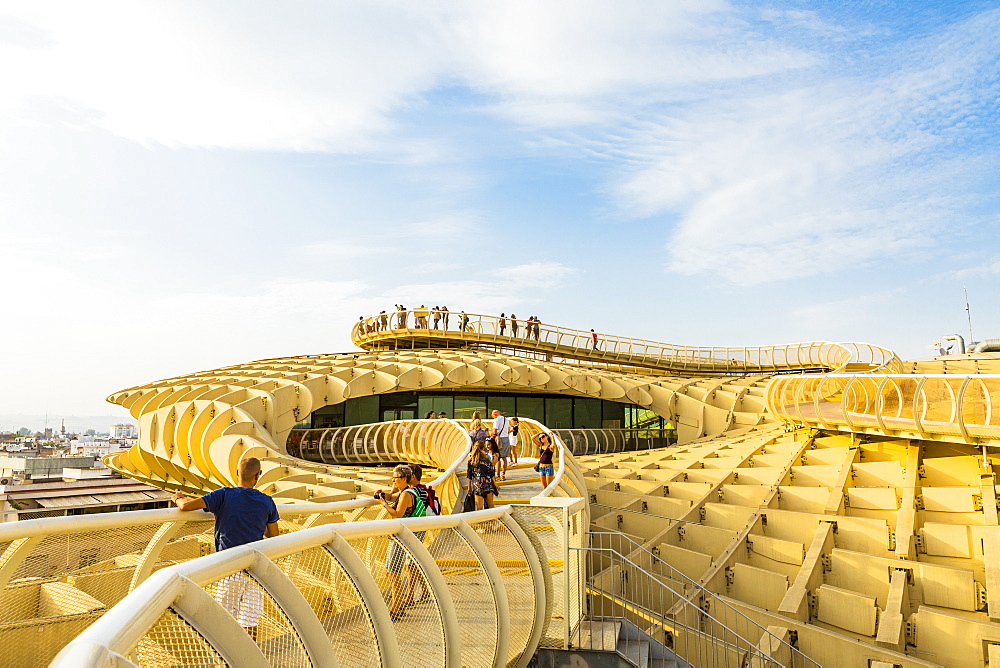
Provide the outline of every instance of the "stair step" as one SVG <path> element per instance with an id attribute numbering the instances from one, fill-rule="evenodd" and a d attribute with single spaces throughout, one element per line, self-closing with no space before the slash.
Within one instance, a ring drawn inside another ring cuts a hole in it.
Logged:
<path id="1" fill-rule="evenodd" d="M 578 630 L 576 646 L 590 649 L 611 651 L 615 650 L 622 624 L 617 621 L 592 621 L 588 620 L 581 623 Z"/>
<path id="2" fill-rule="evenodd" d="M 643 640 L 637 641 L 623 641 L 619 643 L 618 651 L 626 657 L 631 662 L 640 668 L 648 668 L 649 662 L 650 642 Z"/>

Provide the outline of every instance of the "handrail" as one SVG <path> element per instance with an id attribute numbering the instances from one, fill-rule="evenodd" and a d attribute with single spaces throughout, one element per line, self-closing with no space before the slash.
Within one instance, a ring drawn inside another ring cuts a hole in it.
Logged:
<path id="1" fill-rule="evenodd" d="M 586 550 L 611 553 L 623 563 L 639 571 L 648 573 L 655 566 L 656 582 L 677 596 L 677 600 L 686 610 L 689 606 L 700 615 L 717 622 L 724 629 L 730 630 L 741 627 L 751 629 L 760 637 L 770 636 L 779 647 L 803 662 L 794 661 L 794 665 L 812 665 L 818 668 L 818 664 L 786 641 L 775 636 L 767 628 L 751 619 L 719 596 L 682 572 L 674 568 L 626 534 L 610 530 L 593 531 L 589 532 L 591 544 Z M 593 543 L 598 536 L 610 536 L 615 542 L 624 543 L 630 549 L 625 555 L 622 550 L 609 547 L 594 547 Z M 657 612 L 665 625 L 675 624 L 678 616 L 674 610 L 676 605 L 662 606 Z M 645 558 L 649 566 L 638 565 L 629 557 L 635 553 Z M 678 592 L 671 588 L 661 577 L 679 582 L 683 589 Z M 599 581 L 601 575 L 610 569 L 606 568 L 592 575 L 593 582 Z M 667 572 L 658 572 L 665 568 Z M 697 597 L 698 603 L 693 602 Z M 738 633 L 731 631 L 739 637 Z"/>
<path id="2" fill-rule="evenodd" d="M 567 614 L 573 598 L 582 594 L 582 583 L 544 575 L 546 567 L 565 569 L 563 552 L 528 538 L 528 533 L 551 530 L 554 522 L 563 527 L 557 535 L 565 551 L 579 545 L 586 518 L 569 522 L 565 513 L 587 515 L 587 506 L 583 499 L 547 500 L 539 494 L 529 506 L 503 506 L 471 513 L 425 517 L 328 524 L 226 550 L 160 570 L 124 598 L 61 651 L 51 666 L 107 666 L 134 665 L 129 659 L 145 639 L 166 650 L 173 637 L 185 634 L 184 629 L 154 632 L 154 627 L 176 614 L 187 621 L 196 638 L 174 640 L 188 661 L 192 652 L 217 652 L 223 663 L 249 666 L 291 662 L 330 665 L 337 663 L 330 642 L 337 632 L 321 626 L 320 611 L 326 608 L 308 603 L 294 574 L 307 565 L 300 561 L 317 548 L 330 554 L 354 586 L 378 646 L 374 648 L 382 665 L 403 666 L 398 628 L 390 618 L 388 605 L 373 577 L 374 562 L 360 562 L 358 552 L 371 553 L 364 540 L 382 540 L 388 565 L 394 549 L 401 549 L 420 572 L 442 632 L 442 665 L 482 663 L 482 650 L 493 652 L 493 668 L 509 665 L 525 666 L 551 620 L 544 603 L 558 599 Z M 485 647 L 460 649 L 469 638 L 460 632 L 456 594 L 472 602 L 486 592 L 492 593 L 498 627 L 494 646 L 487 641 Z M 457 558 L 445 538 L 443 551 L 434 547 L 443 537 L 422 539 L 425 532 L 452 530 L 474 554 L 474 561 L 486 574 L 489 587 L 469 589 L 462 580 L 447 582 L 442 571 Z M 236 618 L 252 614 L 243 607 L 227 615 L 226 583 L 233 579 L 258 593 L 260 610 L 252 621 L 241 621 L 255 630 L 248 632 L 239 626 Z M 507 589 L 512 587 L 534 598 L 534 614 L 513 620 L 508 615 Z M 286 627 L 259 639 L 256 628 L 267 618 L 288 621 Z M 495 559 L 529 567 L 521 575 L 503 578 Z M 283 636 L 298 639 L 301 655 L 295 660 L 286 655 L 293 643 L 275 641 Z M 469 527 L 496 520 L 500 523 L 478 534 Z M 523 630 L 513 639 L 510 630 L 515 623 Z M 571 466 L 563 466 L 569 479 Z"/>
<path id="3" fill-rule="evenodd" d="M 192 525 L 199 536 L 211 531 L 212 515 L 204 511 L 182 512 L 172 508 L 86 516 L 47 518 L 0 525 L 0 543 L 6 542 L 13 546 L 4 553 L 0 544 L 0 591 L 32 554 L 37 542 L 56 535 L 72 542 L 75 535 L 81 536 L 78 542 L 83 545 L 101 533 L 114 531 L 129 538 L 104 544 L 101 549 L 102 561 L 118 555 L 133 554 L 139 558 L 131 579 L 113 581 L 127 586 L 125 590 L 100 594 L 117 600 L 150 578 L 161 556 L 174 538 L 192 534 L 185 526 Z M 327 503 L 278 504 L 283 530 L 292 530 L 296 536 L 312 526 L 368 519 L 377 523 L 371 511 L 383 512 L 374 499 L 366 497 Z M 434 420 L 433 429 L 426 432 L 435 444 L 431 449 L 435 457 L 449 456 L 448 466 L 431 484 L 441 491 L 456 480 L 459 468 L 466 463 L 472 440 L 460 421 Z M 561 496 L 580 498 L 585 490 L 582 473 L 558 440 L 562 476 L 552 485 L 538 494 L 532 505 L 549 503 L 545 497 L 556 493 Z M 367 425 L 371 428 L 408 428 L 412 438 L 405 442 L 391 441 L 408 451 L 399 453 L 381 452 L 388 462 L 411 459 L 413 443 L 420 443 L 417 427 L 429 425 L 430 420 Z M 453 445 L 459 442 L 449 437 L 450 448 L 439 448 L 442 427 L 461 437 L 462 449 L 456 453 Z M 528 418 L 521 421 L 525 436 L 546 429 L 542 424 Z M 48 578 L 73 574 L 79 568 L 74 561 L 66 565 L 66 572 L 45 572 Z M 589 508 L 582 503 L 580 527 L 589 526 Z M 198 544 L 211 545 L 210 541 L 199 539 Z M 136 547 L 135 539 L 143 541 Z M 445 509 L 451 506 L 443 500 Z M 78 543 L 68 542 L 68 547 Z"/>
<path id="4" fill-rule="evenodd" d="M 610 453 L 656 449 L 672 445 L 676 439 L 676 430 L 640 427 L 641 428 L 617 428 L 599 429 L 565 428 L 554 429 L 553 432 L 563 440 L 574 456 L 595 455 Z M 643 440 L 646 446 L 638 447 Z"/>
<path id="5" fill-rule="evenodd" d="M 306 600 L 285 573 L 274 562 L 316 548 L 327 548 L 346 569 L 352 561 L 346 541 L 376 538 L 395 538 L 422 569 L 434 603 L 442 610 L 446 664 L 456 666 L 461 659 L 457 620 L 445 580 L 434 570 L 435 559 L 413 532 L 454 529 L 469 539 L 468 527 L 499 519 L 510 531 L 510 505 L 461 515 L 400 519 L 326 525 L 245 545 L 196 559 L 161 570 L 99 618 L 59 653 L 50 666 L 111 665 L 134 665 L 125 658 L 163 615 L 173 608 L 184 617 L 199 616 L 208 641 L 229 665 L 269 665 L 262 646 L 240 628 L 236 620 L 222 612 L 224 603 L 219 601 L 221 581 L 246 571 L 248 586 L 261 589 L 259 618 L 264 612 L 263 601 L 270 598 L 284 612 L 312 665 L 336 664 L 324 629 Z M 392 624 L 382 598 L 374 580 L 364 581 L 360 572 L 352 572 L 374 627 L 393 640 L 379 638 L 383 663 L 400 666 L 400 655 L 391 646 L 396 640 Z M 469 544 L 483 563 L 492 557 L 484 542 L 471 539 Z M 538 559 L 532 550 L 524 551 L 524 559 Z M 203 588 L 215 586 L 215 601 Z M 505 596 L 502 588 L 493 593 Z M 184 585 L 195 585 L 195 591 Z"/>
<path id="6" fill-rule="evenodd" d="M 819 341 L 762 346 L 729 346 L 711 347 L 683 346 L 642 339 L 600 333 L 595 347 L 592 332 L 542 324 L 529 336 L 522 319 L 517 320 L 525 336 L 508 335 L 506 327 L 501 334 L 499 316 L 469 313 L 469 327 L 450 328 L 414 327 L 408 317 L 413 310 L 387 312 L 386 327 L 382 326 L 382 314 L 363 316 L 351 329 L 352 342 L 364 349 L 373 349 L 385 342 L 422 339 L 428 342 L 445 343 L 450 340 L 528 350 L 542 349 L 569 358 L 598 361 L 623 362 L 667 370 L 721 374 L 773 373 L 800 370 L 822 370 L 836 372 L 854 367 L 865 371 L 902 371 L 902 363 L 893 351 L 871 344 L 854 342 L 836 343 Z M 457 321 L 461 314 L 451 311 L 449 315 Z"/>
<path id="7" fill-rule="evenodd" d="M 916 375 L 894 374 L 828 374 L 814 377 L 800 375 L 774 377 L 764 390 L 769 411 L 789 423 L 818 426 L 827 429 L 932 440 L 948 440 L 978 445 L 999 445 L 1000 439 L 1000 374 L 932 374 Z"/>

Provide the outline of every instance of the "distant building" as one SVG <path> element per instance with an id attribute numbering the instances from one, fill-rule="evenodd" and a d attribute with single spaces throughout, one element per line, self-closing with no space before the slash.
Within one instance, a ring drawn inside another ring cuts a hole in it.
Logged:
<path id="1" fill-rule="evenodd" d="M 128 439 L 135 438 L 137 434 L 137 429 L 135 425 L 127 424 L 110 424 L 109 438 L 114 439 Z"/>
<path id="2" fill-rule="evenodd" d="M 169 507 L 169 493 L 117 475 L 108 469 L 100 466 L 94 457 L 20 457 L 0 456 L 0 522 L 49 517 Z"/>

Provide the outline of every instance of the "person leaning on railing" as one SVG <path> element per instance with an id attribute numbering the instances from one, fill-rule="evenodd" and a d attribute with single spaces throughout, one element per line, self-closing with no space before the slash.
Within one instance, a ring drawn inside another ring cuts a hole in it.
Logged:
<path id="1" fill-rule="evenodd" d="M 215 516 L 214 536 L 216 552 L 279 535 L 278 513 L 272 497 L 254 488 L 261 474 L 261 462 L 256 458 L 245 458 L 238 465 L 239 486 L 234 487 L 222 487 L 198 498 L 188 498 L 179 492 L 173 495 L 172 500 L 182 512 L 206 509 Z M 215 597 L 252 637 L 256 638 L 256 630 L 263 611 L 263 596 L 259 588 L 241 570 L 219 581 L 216 588 Z"/>

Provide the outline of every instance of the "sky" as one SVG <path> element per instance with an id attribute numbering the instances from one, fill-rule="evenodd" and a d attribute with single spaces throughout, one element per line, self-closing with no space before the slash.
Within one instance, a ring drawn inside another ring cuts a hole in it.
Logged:
<path id="1" fill-rule="evenodd" d="M 996 290 L 1000 272 L 1000 2 L 816 1 L 421 2 L 368 0 L 257 2 L 0 2 L 0 230 L 6 322 L 0 337 L 0 414 L 117 415 L 104 398 L 117 390 L 176 375 L 264 358 L 350 351 L 349 327 L 361 315 L 403 305 L 446 305 L 455 312 L 536 314 L 546 323 L 687 345 L 763 345 L 812 340 L 869 342 L 895 349 L 905 360 L 931 356 L 943 334 L 969 335 L 963 289 L 969 290 L 974 339 L 1000 337 Z"/>

